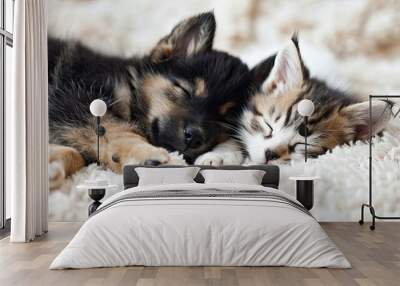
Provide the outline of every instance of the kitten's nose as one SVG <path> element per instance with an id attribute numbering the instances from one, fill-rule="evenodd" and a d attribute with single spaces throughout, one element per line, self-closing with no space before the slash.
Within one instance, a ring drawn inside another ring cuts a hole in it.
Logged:
<path id="1" fill-rule="evenodd" d="M 279 155 L 275 152 L 271 150 L 267 149 L 265 152 L 265 159 L 267 164 L 270 161 L 275 160 L 279 158 Z"/>
<path id="2" fill-rule="evenodd" d="M 184 128 L 184 137 L 186 145 L 190 148 L 193 149 L 197 148 L 202 145 L 204 140 L 203 136 L 203 132 L 201 131 L 199 127 L 189 125 Z"/>

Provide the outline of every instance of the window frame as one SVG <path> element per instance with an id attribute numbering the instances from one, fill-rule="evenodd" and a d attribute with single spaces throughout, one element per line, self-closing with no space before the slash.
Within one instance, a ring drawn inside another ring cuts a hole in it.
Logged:
<path id="1" fill-rule="evenodd" d="M 10 219 L 7 219 L 6 214 L 6 200 L 5 177 L 5 130 L 6 126 L 5 121 L 5 109 L 6 83 L 6 62 L 7 57 L 6 53 L 7 47 L 13 48 L 13 33 L 7 31 L 6 23 L 7 17 L 6 12 L 6 1 L 12 1 L 12 13 L 11 17 L 13 18 L 14 14 L 15 0 L 0 0 L 1 9 L 0 34 L 0 237 L 8 234 L 10 230 Z"/>

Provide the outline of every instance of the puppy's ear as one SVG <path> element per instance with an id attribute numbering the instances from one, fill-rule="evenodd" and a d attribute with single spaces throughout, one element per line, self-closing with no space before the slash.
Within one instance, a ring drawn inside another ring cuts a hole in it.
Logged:
<path id="1" fill-rule="evenodd" d="M 349 123 L 349 124 L 354 135 L 354 140 L 363 140 L 368 139 L 369 131 L 369 115 L 370 117 L 369 103 L 368 101 L 360 103 L 353 104 L 344 108 L 340 111 L 341 115 L 345 117 Z M 380 132 L 384 129 L 391 118 L 391 102 L 381 101 L 377 100 L 372 102 L 372 114 L 371 118 L 372 136 Z"/>
<path id="2" fill-rule="evenodd" d="M 168 59 L 174 56 L 181 56 L 188 57 L 199 53 L 203 53 L 211 50 L 212 48 L 216 26 L 215 18 L 213 12 L 207 12 L 184 20 L 176 25 L 173 29 L 170 34 L 161 39 L 153 49 L 150 54 L 151 59 L 156 62 Z"/>
<path id="3" fill-rule="evenodd" d="M 264 93 L 269 94 L 276 93 L 274 94 L 282 95 L 291 89 L 300 88 L 304 80 L 309 78 L 309 71 L 304 65 L 300 52 L 298 42 L 297 35 L 295 34 L 287 45 L 274 56 L 268 58 L 255 67 L 251 71 L 257 87 L 261 89 Z"/>
<path id="4" fill-rule="evenodd" d="M 273 67 L 274 66 L 275 56 L 271 56 L 266 59 L 252 68 L 250 72 L 254 83 L 258 90 L 259 89 L 260 89 L 263 84 L 266 80 L 269 75 L 270 74 Z"/>

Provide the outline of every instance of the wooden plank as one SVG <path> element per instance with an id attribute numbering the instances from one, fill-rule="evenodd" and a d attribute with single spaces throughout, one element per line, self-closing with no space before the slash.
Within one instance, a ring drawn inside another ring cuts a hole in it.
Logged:
<path id="1" fill-rule="evenodd" d="M 83 285 L 87 286 L 94 285 L 179 286 L 183 285 L 204 286 L 227 285 L 231 286 L 302 285 L 308 286 L 331 285 L 341 285 L 384 286 L 398 285 L 398 273 L 400 273 L 400 223 L 394 222 L 379 222 L 376 230 L 372 232 L 368 229 L 368 225 L 360 226 L 355 223 L 321 223 L 323 228 L 348 258 L 352 264 L 353 268 L 348 270 L 338 269 L 315 269 L 280 267 L 128 267 L 51 271 L 47 268 L 55 257 L 70 240 L 80 227 L 81 223 L 50 223 L 50 233 L 32 243 L 26 244 L 10 244 L 7 239 L 0 240 L 0 285 L 59 285 Z"/>

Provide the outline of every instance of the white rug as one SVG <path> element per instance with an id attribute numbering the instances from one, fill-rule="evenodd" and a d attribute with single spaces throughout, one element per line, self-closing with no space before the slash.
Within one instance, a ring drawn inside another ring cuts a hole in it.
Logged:
<path id="1" fill-rule="evenodd" d="M 128 56 L 146 51 L 177 22 L 185 17 L 214 8 L 218 25 L 215 44 L 216 48 L 231 52 L 241 57 L 252 66 L 285 44 L 294 30 L 300 30 L 300 44 L 305 61 L 313 74 L 324 78 L 337 85 L 344 86 L 353 91 L 366 95 L 373 93 L 400 93 L 399 71 L 400 67 L 400 2 L 395 0 L 381 1 L 365 1 L 361 0 L 347 1 L 286 1 L 194 0 L 161 1 L 157 0 L 138 1 L 130 0 L 49 0 L 49 34 L 65 38 L 80 39 L 92 47 L 107 53 Z M 296 162 L 282 167 L 281 188 L 294 195 L 294 182 L 287 180 L 290 175 L 309 174 L 317 175 L 322 178 L 316 183 L 316 202 L 312 212 L 320 220 L 348 220 L 355 221 L 359 219 L 361 202 L 367 202 L 368 188 L 368 144 L 360 142 L 352 146 L 337 147 L 331 153 L 310 161 L 304 169 L 304 163 Z M 374 157 L 374 201 L 379 215 L 391 215 L 400 214 L 400 126 L 396 123 L 387 130 L 382 138 L 375 138 Z M 93 174 L 94 166 L 89 166 L 68 180 L 61 190 L 52 191 L 49 198 L 50 216 L 51 220 L 84 220 L 87 216 L 87 207 L 90 203 L 87 193 L 76 189 L 77 185 Z M 122 176 L 108 172 L 104 172 L 110 183 L 118 184 L 122 190 Z"/>

